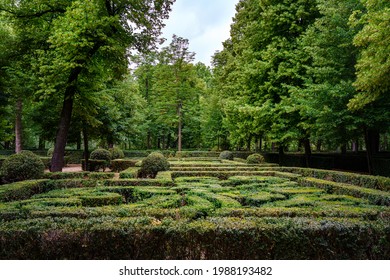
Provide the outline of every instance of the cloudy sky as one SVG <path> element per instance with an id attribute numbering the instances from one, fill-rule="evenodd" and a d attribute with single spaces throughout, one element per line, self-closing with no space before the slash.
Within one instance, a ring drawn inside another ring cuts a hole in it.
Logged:
<path id="1" fill-rule="evenodd" d="M 196 53 L 196 61 L 200 61 L 210 66 L 211 57 L 216 50 L 222 50 L 222 42 L 229 38 L 230 25 L 235 13 L 235 6 L 240 0 L 176 0 L 172 8 L 169 20 L 166 21 L 166 26 L 163 30 L 163 37 L 167 39 L 166 45 L 171 41 L 173 33 L 189 40 L 189 49 Z"/>

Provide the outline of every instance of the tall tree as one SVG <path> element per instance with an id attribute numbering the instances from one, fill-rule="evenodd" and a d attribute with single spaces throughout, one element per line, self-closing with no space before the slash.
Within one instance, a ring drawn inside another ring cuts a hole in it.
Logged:
<path id="1" fill-rule="evenodd" d="M 160 123 L 166 124 L 169 139 L 170 135 L 169 130 L 173 127 L 177 127 L 177 145 L 178 151 L 182 150 L 183 125 L 186 111 L 190 117 L 191 110 L 194 106 L 199 104 L 199 93 L 197 87 L 197 79 L 194 65 L 191 63 L 194 59 L 195 53 L 189 51 L 189 44 L 188 40 L 178 36 L 173 35 L 171 43 L 161 51 L 160 56 L 159 63 L 156 67 L 154 74 L 154 93 L 158 98 L 156 104 L 157 107 L 155 111 L 157 113 L 156 120 Z"/>
<path id="2" fill-rule="evenodd" d="M 389 1 L 377 0 L 362 0 L 365 10 L 359 13 L 355 13 L 355 17 L 351 21 L 352 25 L 357 25 L 362 24 L 364 28 L 354 37 L 354 44 L 360 49 L 360 54 L 356 66 L 357 79 L 354 85 L 358 93 L 350 100 L 348 105 L 349 109 L 362 116 L 364 121 L 365 136 L 368 164 L 370 173 L 374 173 L 373 166 L 373 155 L 379 151 L 379 137 L 381 132 L 388 132 L 390 124 L 390 83 L 389 79 L 390 71 L 390 31 L 389 27 L 390 23 L 390 5 Z"/>
<path id="3" fill-rule="evenodd" d="M 141 50 L 147 49 L 158 37 L 162 24 L 162 20 L 168 17 L 173 0 L 145 0 L 131 1 L 127 0 L 103 1 L 96 0 L 88 1 L 36 1 L 27 2 L 13 1 L 7 10 L 23 21 L 25 28 L 34 28 L 37 32 L 36 37 L 43 35 L 41 29 L 45 28 L 47 37 L 46 48 L 35 50 L 38 57 L 35 67 L 39 69 L 41 92 L 43 96 L 60 95 L 64 98 L 52 161 L 52 171 L 62 171 L 63 157 L 72 114 L 75 97 L 79 91 L 79 82 L 91 66 L 106 61 L 111 68 L 125 68 L 127 63 L 126 54 L 129 47 Z M 27 19 L 34 19 L 31 23 Z M 42 28 L 37 24 L 43 24 Z"/>
<path id="4" fill-rule="evenodd" d="M 359 135 L 359 128 L 362 120 L 360 116 L 349 111 L 347 107 L 348 102 L 357 93 L 352 85 L 356 78 L 355 67 L 358 51 L 352 42 L 354 37 L 360 29 L 359 25 L 353 28 L 349 24 L 349 17 L 357 10 L 361 8 L 359 0 L 331 1 L 317 0 L 320 15 L 304 34 L 301 40 L 298 52 L 302 59 L 306 71 L 302 73 L 304 84 L 290 89 L 292 99 L 301 113 L 299 125 L 306 129 L 314 139 L 341 147 L 346 147 L 347 143 Z"/>
<path id="5" fill-rule="evenodd" d="M 227 116 L 232 115 L 231 119 L 226 119 L 232 128 L 241 128 L 242 133 L 233 137 L 239 142 L 245 138 L 248 143 L 253 136 L 258 137 L 266 133 L 282 147 L 292 140 L 301 137 L 305 132 L 300 130 L 297 124 L 300 112 L 291 106 L 289 87 L 302 84 L 300 73 L 302 67 L 294 52 L 298 47 L 298 39 L 318 15 L 317 9 L 314 1 L 300 0 L 267 1 L 261 0 L 244 0 L 239 2 L 236 8 L 237 12 L 231 27 L 231 39 L 225 42 L 223 53 L 224 59 L 222 75 L 221 91 L 225 93 L 227 106 L 225 108 Z M 250 127 L 254 120 L 258 121 L 254 127 Z M 231 133 L 238 130 L 231 129 Z"/>

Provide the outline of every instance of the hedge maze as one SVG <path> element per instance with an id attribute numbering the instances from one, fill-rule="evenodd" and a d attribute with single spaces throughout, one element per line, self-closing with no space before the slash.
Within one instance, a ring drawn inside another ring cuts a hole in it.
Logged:
<path id="1" fill-rule="evenodd" d="M 0 186 L 0 255 L 2 259 L 390 259 L 390 179 L 323 170 L 278 167 L 272 164 L 247 164 L 236 161 L 200 158 L 171 159 L 169 171 L 159 172 L 155 179 L 135 179 L 137 167 L 132 166 L 121 172 L 120 179 L 114 179 L 114 173 L 101 173 L 88 172 L 56 174 L 47 172 L 44 179 L 21 182 Z"/>

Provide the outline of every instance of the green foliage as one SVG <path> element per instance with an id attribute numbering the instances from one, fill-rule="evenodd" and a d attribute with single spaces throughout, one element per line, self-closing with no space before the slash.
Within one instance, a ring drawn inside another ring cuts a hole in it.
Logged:
<path id="1" fill-rule="evenodd" d="M 119 175 L 121 179 L 136 178 L 138 177 L 138 172 L 139 168 L 137 167 L 129 167 L 127 168 L 121 172 L 120 171 L 120 175 Z"/>
<path id="2" fill-rule="evenodd" d="M 22 151 L 21 153 L 15 154 L 10 156 L 5 159 L 1 167 L 1 171 L 3 178 L 4 182 L 14 182 L 32 179 L 37 179 L 42 177 L 44 172 L 45 167 L 43 163 L 39 157 L 33 153 L 29 151 Z"/>
<path id="3" fill-rule="evenodd" d="M 388 220 L 390 216 L 388 191 L 382 191 L 331 181 L 346 178 L 348 173 L 331 172 L 293 168 L 264 167 L 264 171 L 240 172 L 235 176 L 226 173 L 227 180 L 221 180 L 210 174 L 220 172 L 213 170 L 224 166 L 222 162 L 204 166 L 211 177 L 204 177 L 202 172 L 193 172 L 190 177 L 170 171 L 160 172 L 157 179 L 103 179 L 112 177 L 113 173 L 70 173 L 66 176 L 56 172 L 46 176 L 52 180 L 26 181 L 5 185 L 0 188 L 0 245 L 2 258 L 32 259 L 51 258 L 61 259 L 78 258 L 119 259 L 160 259 L 164 258 L 189 259 L 380 259 L 390 258 L 388 234 L 390 230 Z M 374 177 L 354 174 L 350 181 L 373 183 Z M 321 175 L 324 179 L 309 178 L 310 174 Z M 234 163 L 238 170 L 243 164 L 230 161 L 231 168 Z M 288 170 L 300 172 L 305 176 L 284 172 Z M 389 182 L 381 181 L 388 188 Z M 252 165 L 253 170 L 260 167 Z M 127 173 L 135 172 L 134 168 Z M 111 250 L 112 246 L 119 249 Z M 74 179 L 59 179 L 67 177 Z"/>
<path id="4" fill-rule="evenodd" d="M 97 149 L 92 152 L 91 151 L 90 159 L 102 160 L 106 161 L 110 161 L 111 159 L 111 155 L 110 151 L 109 151 L 105 149 Z"/>
<path id="5" fill-rule="evenodd" d="M 234 160 L 234 156 L 232 152 L 230 151 L 222 151 L 219 156 L 220 159 L 227 160 Z"/>
<path id="6" fill-rule="evenodd" d="M 123 159 L 124 157 L 124 153 L 120 148 L 116 147 L 112 148 L 109 149 L 111 155 L 111 159 L 113 160 L 118 159 Z"/>
<path id="7" fill-rule="evenodd" d="M 141 168 L 139 169 L 138 176 L 142 178 L 155 178 L 158 172 L 161 171 L 165 171 L 169 170 L 170 165 L 166 158 L 160 153 L 156 152 L 154 152 L 149 155 L 142 161 Z"/>
<path id="8" fill-rule="evenodd" d="M 263 156 L 259 154 L 255 153 L 256 154 L 249 155 L 246 160 L 247 163 L 250 164 L 260 164 L 265 162 L 263 161 L 265 161 Z"/>
<path id="9" fill-rule="evenodd" d="M 120 172 L 124 170 L 125 170 L 130 167 L 134 167 L 137 162 L 136 160 L 118 159 L 114 160 L 111 160 L 110 167 L 111 171 L 116 172 Z"/>
<path id="10" fill-rule="evenodd" d="M 52 157 L 53 156 L 54 148 L 49 148 L 47 152 L 47 156 L 50 157 Z"/>
<path id="11" fill-rule="evenodd" d="M 390 32 L 388 27 L 390 23 L 390 2 L 381 0 L 362 0 L 365 10 L 360 19 L 356 19 L 357 12 L 352 19 L 352 25 L 363 24 L 363 29 L 354 37 L 354 44 L 358 47 L 360 47 L 361 53 L 356 65 L 357 73 L 357 78 L 354 85 L 359 92 L 351 101 L 348 105 L 350 109 L 354 110 L 363 108 L 375 101 L 379 101 L 374 105 L 381 107 L 383 102 L 389 103 L 388 93 L 390 88 L 390 83 L 388 77 L 390 70 L 389 50 L 388 47 L 390 43 Z"/>

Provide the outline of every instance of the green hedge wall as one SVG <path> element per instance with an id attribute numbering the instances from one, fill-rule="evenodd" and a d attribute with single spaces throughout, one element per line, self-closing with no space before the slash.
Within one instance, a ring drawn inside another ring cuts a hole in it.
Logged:
<path id="1" fill-rule="evenodd" d="M 289 172 L 299 174 L 305 177 L 312 177 L 320 179 L 325 179 L 329 181 L 333 181 L 341 183 L 345 183 L 360 186 L 365 188 L 369 188 L 376 189 L 384 191 L 390 191 L 390 178 L 386 177 L 365 175 L 353 173 L 337 171 L 316 169 L 306 168 L 282 167 L 272 167 L 266 169 L 285 172 Z"/>
<path id="2" fill-rule="evenodd" d="M 61 218 L 51 218 L 9 221 L 0 224 L 0 259 L 91 259 L 205 259 L 271 259 L 285 260 L 298 259 L 338 260 L 349 259 L 381 259 L 386 260 L 390 258 L 390 224 L 377 222 L 369 223 L 350 220 L 334 219 L 322 219 L 316 220 L 301 218 L 254 218 L 243 220 L 239 218 L 209 218 L 192 221 L 174 220 L 170 218 L 161 220 L 149 217 L 125 218 L 100 217 L 91 219 Z"/>

